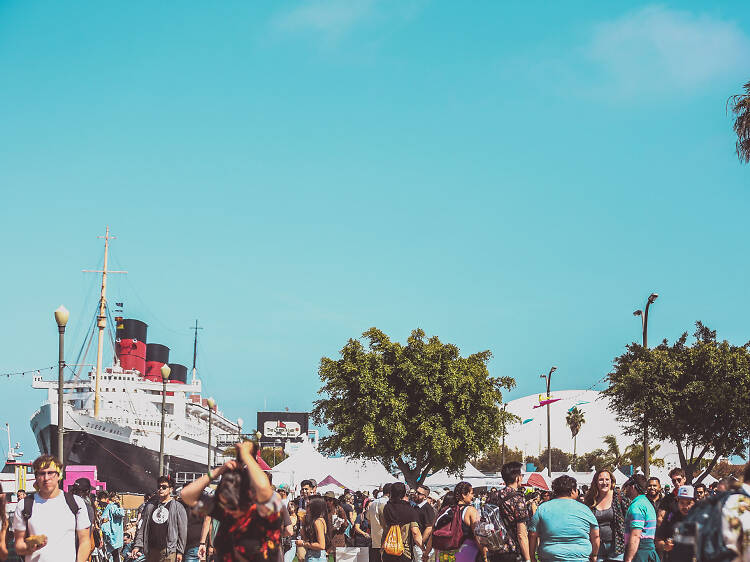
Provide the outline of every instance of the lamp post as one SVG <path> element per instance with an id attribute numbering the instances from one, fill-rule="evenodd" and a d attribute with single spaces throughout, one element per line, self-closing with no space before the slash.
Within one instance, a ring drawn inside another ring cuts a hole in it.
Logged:
<path id="1" fill-rule="evenodd" d="M 506 435 L 506 413 L 507 403 L 503 403 L 503 419 L 502 432 L 503 430 L 502 437 L 502 465 L 505 465 L 506 461 L 505 437 Z"/>
<path id="2" fill-rule="evenodd" d="M 548 460 L 548 466 L 547 468 L 548 476 L 551 477 L 551 466 L 552 462 L 551 443 L 551 432 L 550 409 L 550 404 L 546 403 L 547 417 L 547 428 Z M 547 375 L 540 375 L 540 378 L 546 379 L 546 399 L 549 400 L 551 389 L 551 374 L 558 368 L 553 365 Z"/>
<path id="3" fill-rule="evenodd" d="M 237 418 L 238 433 L 238 437 L 241 442 L 242 440 L 242 432 L 243 420 L 240 416 L 240 418 Z"/>
<path id="4" fill-rule="evenodd" d="M 160 443 L 159 464 L 159 476 L 164 475 L 164 450 L 165 428 L 165 409 L 166 387 L 167 380 L 168 380 L 171 373 L 170 367 L 165 363 L 160 369 L 161 373 L 163 387 L 162 396 L 161 421 Z"/>
<path id="5" fill-rule="evenodd" d="M 208 457 L 207 459 L 208 471 L 211 471 L 212 466 L 211 457 L 211 447 L 212 419 L 212 413 L 215 406 L 215 400 L 212 398 L 207 398 L 207 405 L 209 409 L 208 418 Z"/>
<path id="6" fill-rule="evenodd" d="M 648 350 L 648 319 L 649 307 L 658 297 L 658 293 L 652 293 L 648 298 L 644 310 L 637 310 L 633 312 L 633 316 L 640 316 L 642 321 L 642 344 L 644 349 Z M 644 458 L 644 474 L 647 479 L 650 475 L 650 456 L 647 420 L 644 420 L 643 442 Z"/>
<path id="7" fill-rule="evenodd" d="M 63 388 L 64 384 L 64 369 L 65 365 L 64 356 L 64 334 L 66 325 L 69 318 L 69 311 L 62 305 L 54 311 L 54 316 L 58 326 L 59 338 L 58 377 L 58 399 L 57 442 L 57 454 L 61 463 L 64 463 L 64 443 L 63 439 L 64 429 Z"/>

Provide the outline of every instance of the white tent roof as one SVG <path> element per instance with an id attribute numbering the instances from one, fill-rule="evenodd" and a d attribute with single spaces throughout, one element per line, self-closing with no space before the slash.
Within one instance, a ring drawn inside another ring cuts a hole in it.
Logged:
<path id="1" fill-rule="evenodd" d="M 395 481 L 394 477 L 389 473 L 381 463 L 371 460 L 354 459 L 347 457 L 327 459 L 330 473 L 337 480 L 352 490 L 370 490 L 380 486 L 386 483 Z"/>
<path id="2" fill-rule="evenodd" d="M 355 490 L 365 490 L 377 487 L 385 483 L 396 480 L 379 462 L 370 460 L 357 460 L 346 457 L 336 458 L 327 458 L 319 452 L 309 443 L 305 443 L 289 457 L 271 469 L 275 484 L 285 483 L 296 490 L 301 481 L 308 478 L 312 478 L 319 482 L 330 476 L 348 488 Z"/>
<path id="3" fill-rule="evenodd" d="M 311 443 L 307 442 L 301 445 L 299 449 L 286 459 L 275 466 L 270 470 L 275 484 L 285 483 L 294 489 L 297 489 L 301 481 L 308 478 L 312 478 L 319 482 L 326 478 L 330 473 L 328 470 L 328 459 L 316 450 Z"/>
<path id="4" fill-rule="evenodd" d="M 431 475 L 424 480 L 424 484 L 432 488 L 438 488 L 447 487 L 451 488 L 461 481 L 468 481 L 474 486 L 484 486 L 489 479 L 481 472 L 468 462 L 467 462 L 462 471 L 457 475 L 448 474 L 447 468 Z"/>

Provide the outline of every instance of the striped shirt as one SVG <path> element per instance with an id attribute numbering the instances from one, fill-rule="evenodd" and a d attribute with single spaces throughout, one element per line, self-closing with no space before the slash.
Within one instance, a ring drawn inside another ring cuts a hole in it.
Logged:
<path id="1" fill-rule="evenodd" d="M 654 507 L 645 495 L 638 495 L 631 503 L 627 511 L 625 525 L 625 542 L 628 542 L 631 531 L 635 529 L 641 529 L 641 539 L 654 539 L 656 527 L 656 513 Z"/>

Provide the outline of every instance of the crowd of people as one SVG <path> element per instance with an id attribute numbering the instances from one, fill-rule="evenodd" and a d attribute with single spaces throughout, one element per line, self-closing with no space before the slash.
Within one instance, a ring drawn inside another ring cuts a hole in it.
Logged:
<path id="1" fill-rule="evenodd" d="M 619 485 L 612 470 L 598 470 L 589 485 L 581 485 L 570 475 L 556 477 L 549 491 L 525 488 L 521 462 L 509 462 L 500 469 L 504 487 L 476 490 L 467 482 L 459 482 L 453 489 L 433 490 L 422 484 L 411 490 L 401 481 L 388 482 L 373 491 L 318 492 L 316 480 L 302 480 L 297 497 L 285 484 L 273 485 L 271 476 L 258 467 L 254 442 L 246 441 L 237 445 L 237 457 L 176 491 L 170 476 L 158 477 L 155 493 L 140 506 L 131 528 L 117 495 L 104 492 L 93 495 L 88 481 L 78 480 L 68 493 L 59 489 L 61 466 L 55 458 L 46 454 L 33 461 L 37 492 L 19 500 L 12 519 L 12 545 L 28 562 L 122 562 L 129 560 L 152 562 L 304 562 L 555 562 L 674 562 L 703 559 L 695 537 L 708 531 L 685 525 L 698 510 L 718 505 L 718 515 L 701 523 L 707 528 L 716 527 L 726 560 L 750 562 L 750 464 L 744 471 L 745 484 L 729 492 L 730 483 L 721 481 L 712 489 L 701 484 L 689 485 L 681 468 L 670 471 L 671 487 L 663 486 L 658 479 L 635 474 Z M 8 557 L 6 541 L 0 539 L 0 560 Z M 9 530 L 9 522 L 3 517 L 2 534 Z"/>

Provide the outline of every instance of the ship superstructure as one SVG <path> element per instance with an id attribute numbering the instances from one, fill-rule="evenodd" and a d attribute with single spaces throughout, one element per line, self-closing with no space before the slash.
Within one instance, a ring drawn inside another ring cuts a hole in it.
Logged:
<path id="1" fill-rule="evenodd" d="M 112 367 L 103 367 L 103 328 L 110 323 L 106 303 L 107 248 L 110 237 L 107 229 L 101 297 L 98 307 L 97 325 L 99 340 L 96 366 L 85 376 L 77 376 L 63 385 L 64 464 L 97 465 L 100 477 L 112 490 L 142 492 L 153 490 L 158 473 L 162 408 L 162 394 L 165 389 L 165 432 L 164 449 L 166 473 L 204 473 L 210 460 L 223 458 L 223 449 L 216 445 L 228 434 L 237 435 L 240 429 L 236 423 L 226 418 L 216 407 L 210 412 L 211 428 L 209 433 L 209 401 L 201 395 L 201 382 L 197 377 L 194 365 L 189 382 L 187 369 L 183 364 L 169 362 L 169 348 L 163 344 L 147 342 L 147 324 L 137 319 L 115 317 L 114 359 Z M 41 453 L 57 453 L 58 399 L 58 381 L 44 381 L 41 376 L 34 376 L 32 388 L 47 390 L 47 398 L 31 418 L 31 425 Z M 169 379 L 163 384 L 161 371 L 164 364 L 170 367 Z"/>

